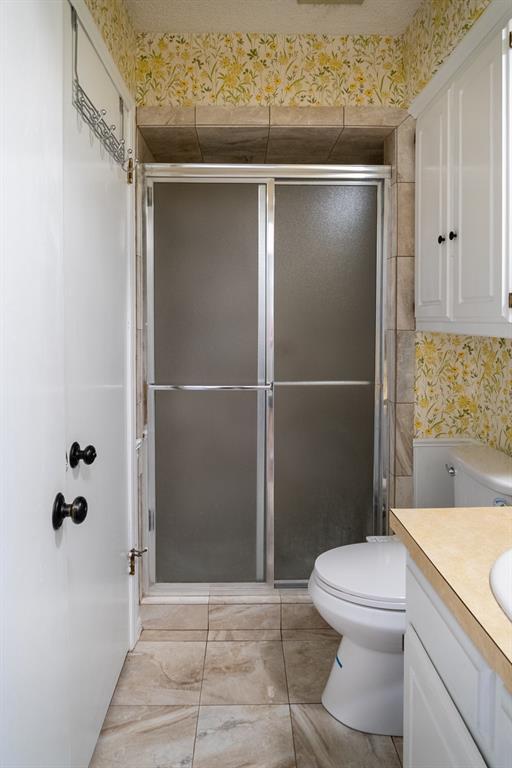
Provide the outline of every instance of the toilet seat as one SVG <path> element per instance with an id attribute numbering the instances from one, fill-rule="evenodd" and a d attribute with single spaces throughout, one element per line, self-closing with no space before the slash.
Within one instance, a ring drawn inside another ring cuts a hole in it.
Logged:
<path id="1" fill-rule="evenodd" d="M 313 575 L 318 586 L 330 594 L 340 599 L 370 608 L 385 610 L 404 611 L 406 603 L 405 594 L 406 550 L 401 542 L 387 541 L 347 545 L 330 550 L 320 555 L 315 562 Z"/>

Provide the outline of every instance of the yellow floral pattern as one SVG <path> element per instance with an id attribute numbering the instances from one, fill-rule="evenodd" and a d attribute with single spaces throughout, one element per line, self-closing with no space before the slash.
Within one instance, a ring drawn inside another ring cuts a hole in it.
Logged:
<path id="1" fill-rule="evenodd" d="M 512 341 L 500 338 L 476 337 L 424 332 L 416 334 L 415 430 L 415 436 L 420 438 L 465 436 L 475 438 L 512 456 Z"/>
<path id="2" fill-rule="evenodd" d="M 135 79 L 136 67 L 136 54 L 137 38 L 130 17 L 123 0 L 86 0 L 87 5 L 96 23 L 115 62 L 131 93 L 135 95 L 136 89 Z"/>
<path id="3" fill-rule="evenodd" d="M 137 78 L 137 101 L 140 106 L 212 104 L 249 105 L 318 105 L 329 106 L 371 104 L 403 106 L 405 89 L 402 67 L 401 42 L 399 38 L 376 36 L 333 36 L 309 34 L 285 35 L 248 33 L 218 34 L 198 34 L 144 33 L 138 35 Z"/>
<path id="4" fill-rule="evenodd" d="M 420 7 L 402 36 L 403 69 L 405 74 L 406 84 L 405 102 L 409 104 L 433 76 L 439 67 L 460 41 L 492 0 L 426 0 Z"/>

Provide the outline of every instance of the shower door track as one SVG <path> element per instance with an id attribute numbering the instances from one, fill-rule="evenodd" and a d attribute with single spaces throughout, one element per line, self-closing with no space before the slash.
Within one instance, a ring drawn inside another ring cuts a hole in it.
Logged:
<path id="1" fill-rule="evenodd" d="M 304 586 L 307 580 L 279 582 L 274 580 L 274 452 L 273 411 L 274 387 L 303 386 L 374 386 L 373 534 L 385 533 L 387 508 L 386 490 L 388 471 L 386 400 L 387 386 L 384 352 L 384 312 L 383 289 L 385 278 L 389 208 L 389 191 L 391 171 L 388 166 L 238 165 L 191 165 L 151 163 L 139 167 L 139 179 L 142 239 L 146 265 L 146 358 L 148 415 L 145 451 L 145 478 L 139 525 L 143 546 L 148 548 L 148 560 L 143 559 L 140 583 L 140 596 L 146 602 L 207 602 L 210 595 L 275 595 L 275 587 Z M 254 183 L 260 185 L 259 203 L 260 217 L 258 268 L 258 385 L 234 385 L 154 384 L 154 320 L 153 279 L 154 273 L 153 188 L 154 182 L 227 183 Z M 264 499 L 259 499 L 257 515 L 260 542 L 264 549 L 264 571 L 258 573 L 262 580 L 253 582 L 231 583 L 157 583 L 155 576 L 155 496 L 154 395 L 156 391 L 255 391 L 264 396 L 264 403 L 258 396 L 258 467 L 264 461 Z M 276 184 L 303 184 L 376 185 L 377 191 L 375 381 L 274 381 L 274 216 Z"/>

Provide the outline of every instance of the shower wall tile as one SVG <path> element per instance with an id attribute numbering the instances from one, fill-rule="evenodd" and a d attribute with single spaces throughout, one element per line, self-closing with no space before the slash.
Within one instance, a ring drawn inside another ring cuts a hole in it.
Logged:
<path id="1" fill-rule="evenodd" d="M 208 605 L 148 605 L 146 604 L 141 606 L 141 618 L 143 629 L 174 630 L 192 630 L 208 629 Z"/>
<path id="2" fill-rule="evenodd" d="M 387 370 L 387 390 L 386 395 L 388 400 L 394 403 L 396 398 L 396 332 L 393 330 L 387 330 L 385 333 L 385 351 Z"/>
<path id="3" fill-rule="evenodd" d="M 397 256 L 410 256 L 414 255 L 414 217 L 415 213 L 414 202 L 414 184 L 410 183 L 397 183 L 397 204 L 398 208 L 397 215 Z"/>
<path id="4" fill-rule="evenodd" d="M 396 449 L 395 476 L 411 476 L 413 468 L 413 450 L 412 445 L 413 437 L 414 405 L 411 403 L 397 403 L 396 408 Z"/>
<path id="5" fill-rule="evenodd" d="M 141 107 L 140 105 L 137 109 L 137 125 L 142 126 L 194 126 L 196 118 L 195 107 L 151 106 Z"/>
<path id="6" fill-rule="evenodd" d="M 343 107 L 324 107 L 320 106 L 308 107 L 302 106 L 298 107 L 294 106 L 270 106 L 270 125 L 275 126 L 336 126 L 343 127 Z"/>
<path id="7" fill-rule="evenodd" d="M 397 181 L 402 182 L 415 182 L 415 138 L 416 122 L 413 117 L 409 117 L 396 129 L 396 171 Z"/>
<path id="8" fill-rule="evenodd" d="M 397 131 L 393 130 L 384 140 L 384 165 L 391 165 L 391 184 L 395 184 L 397 179 L 396 166 L 397 163 L 396 158 L 397 144 L 396 135 Z"/>
<path id="9" fill-rule="evenodd" d="M 413 508 L 413 485 L 412 476 L 410 477 L 396 477 L 395 482 L 395 500 L 394 504 L 396 508 Z"/>
<path id="10" fill-rule="evenodd" d="M 390 224 L 391 228 L 390 239 L 390 250 L 389 257 L 396 257 L 398 252 L 398 230 L 397 232 L 398 224 L 398 184 L 393 184 L 391 188 L 390 197 L 391 197 L 390 204 Z"/>
<path id="11" fill-rule="evenodd" d="M 209 605 L 209 630 L 262 629 L 280 629 L 280 605 Z"/>
<path id="12" fill-rule="evenodd" d="M 394 107 L 382 106 L 345 106 L 345 114 L 344 118 L 345 126 L 386 126 L 392 129 L 401 124 L 408 116 L 407 110 Z"/>
<path id="13" fill-rule="evenodd" d="M 397 338 L 396 363 L 396 401 L 399 403 L 414 403 L 414 397 L 415 359 L 415 336 L 414 331 L 397 331 Z"/>
<path id="14" fill-rule="evenodd" d="M 397 280 L 396 291 L 397 306 L 396 307 L 396 326 L 398 330 L 415 330 L 414 305 L 414 277 L 415 261 L 414 257 L 406 257 L 402 256 L 397 258 L 397 265 L 396 276 Z"/>
<path id="15" fill-rule="evenodd" d="M 392 257 L 386 261 L 386 306 L 387 310 L 385 314 L 386 319 L 385 324 L 385 330 L 392 330 L 396 329 L 396 313 L 397 291 L 397 257 Z"/>
<path id="16" fill-rule="evenodd" d="M 230 126 L 235 127 L 248 126 L 255 127 L 259 126 L 268 127 L 270 120 L 270 107 L 248 106 L 214 105 L 197 105 L 195 114 L 197 126 Z"/>

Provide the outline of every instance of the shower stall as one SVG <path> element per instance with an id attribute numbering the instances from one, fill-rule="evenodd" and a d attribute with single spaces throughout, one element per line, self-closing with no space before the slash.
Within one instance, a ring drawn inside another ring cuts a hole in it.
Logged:
<path id="1" fill-rule="evenodd" d="M 146 365 L 148 416 L 147 509 L 143 517 L 144 535 L 149 554 L 145 589 L 198 593 L 220 585 L 267 587 L 305 583 L 318 554 L 330 548 L 364 540 L 366 535 L 383 533 L 385 504 L 385 455 L 382 298 L 388 171 L 384 168 L 283 166 L 191 166 L 145 165 L 142 189 L 146 274 Z"/>

